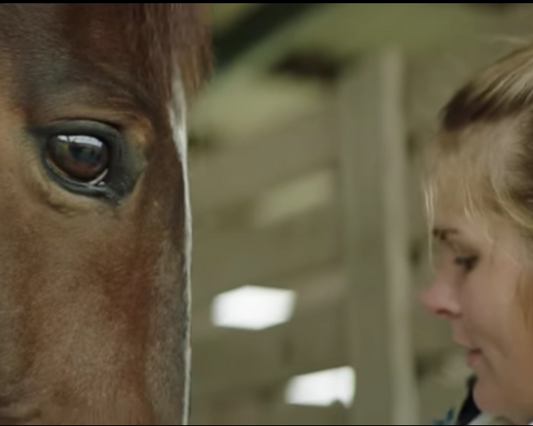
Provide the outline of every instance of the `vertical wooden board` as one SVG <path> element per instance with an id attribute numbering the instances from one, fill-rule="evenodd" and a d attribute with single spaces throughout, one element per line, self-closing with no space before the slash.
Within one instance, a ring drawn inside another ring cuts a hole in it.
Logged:
<path id="1" fill-rule="evenodd" d="M 346 302 L 347 337 L 350 343 L 351 363 L 357 372 L 357 397 L 350 413 L 350 424 L 417 424 L 418 406 L 412 333 L 412 269 L 409 257 L 410 233 L 408 224 L 407 157 L 403 112 L 403 58 L 397 51 L 387 51 L 367 57 L 353 73 L 345 77 L 338 90 L 339 136 L 339 150 L 344 211 L 343 227 L 344 245 L 344 259 L 350 292 Z"/>

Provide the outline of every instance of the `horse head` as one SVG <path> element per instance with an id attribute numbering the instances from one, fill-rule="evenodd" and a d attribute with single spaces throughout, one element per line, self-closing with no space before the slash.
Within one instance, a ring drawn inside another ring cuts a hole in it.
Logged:
<path id="1" fill-rule="evenodd" d="M 188 411 L 189 337 L 189 269 L 190 223 L 186 163 L 186 111 L 188 102 L 199 84 L 208 56 L 201 11 L 196 4 L 13 4 L 0 4 L 0 424 L 186 424 Z"/>

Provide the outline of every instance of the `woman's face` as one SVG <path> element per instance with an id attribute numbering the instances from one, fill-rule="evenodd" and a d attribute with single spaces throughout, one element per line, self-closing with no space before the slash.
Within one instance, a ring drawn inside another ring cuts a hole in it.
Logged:
<path id="1" fill-rule="evenodd" d="M 520 303 L 520 297 L 524 298 L 531 294 L 533 305 L 533 292 L 521 291 L 533 282 L 527 282 L 526 261 L 525 245 L 516 233 L 507 225 L 480 220 L 471 220 L 461 217 L 446 217 L 438 221 L 434 230 L 435 240 L 439 247 L 439 252 L 435 259 L 435 273 L 432 283 L 422 296 L 423 303 L 430 312 L 439 317 L 446 319 L 451 325 L 453 343 L 464 349 L 466 360 L 478 379 L 474 392 L 476 402 L 481 410 L 494 414 L 505 415 L 520 424 L 526 424 L 533 419 L 533 329 L 527 325 L 525 313 Z"/>

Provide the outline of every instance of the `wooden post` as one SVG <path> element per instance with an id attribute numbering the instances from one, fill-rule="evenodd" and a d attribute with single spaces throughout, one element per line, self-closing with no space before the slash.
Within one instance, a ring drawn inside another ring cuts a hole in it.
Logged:
<path id="1" fill-rule="evenodd" d="M 412 425 L 418 423 L 418 398 L 412 338 L 412 279 L 408 251 L 409 246 L 407 176 L 407 158 L 403 112 L 403 57 L 399 52 L 391 50 L 367 58 L 339 84 L 337 95 L 340 167 L 343 211 L 344 262 L 348 284 L 348 294 L 346 301 L 347 326 L 351 363 L 356 371 L 357 383 L 356 396 L 349 418 L 350 424 L 367 425 Z"/>

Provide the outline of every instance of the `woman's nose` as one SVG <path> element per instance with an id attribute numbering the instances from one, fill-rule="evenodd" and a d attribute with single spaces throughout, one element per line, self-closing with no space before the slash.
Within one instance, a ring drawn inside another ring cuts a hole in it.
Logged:
<path id="1" fill-rule="evenodd" d="M 422 292 L 420 296 L 420 300 L 423 306 L 432 314 L 442 318 L 450 320 L 460 315 L 460 306 L 457 297 L 455 287 L 451 282 L 440 277 L 434 280 L 429 287 Z"/>

